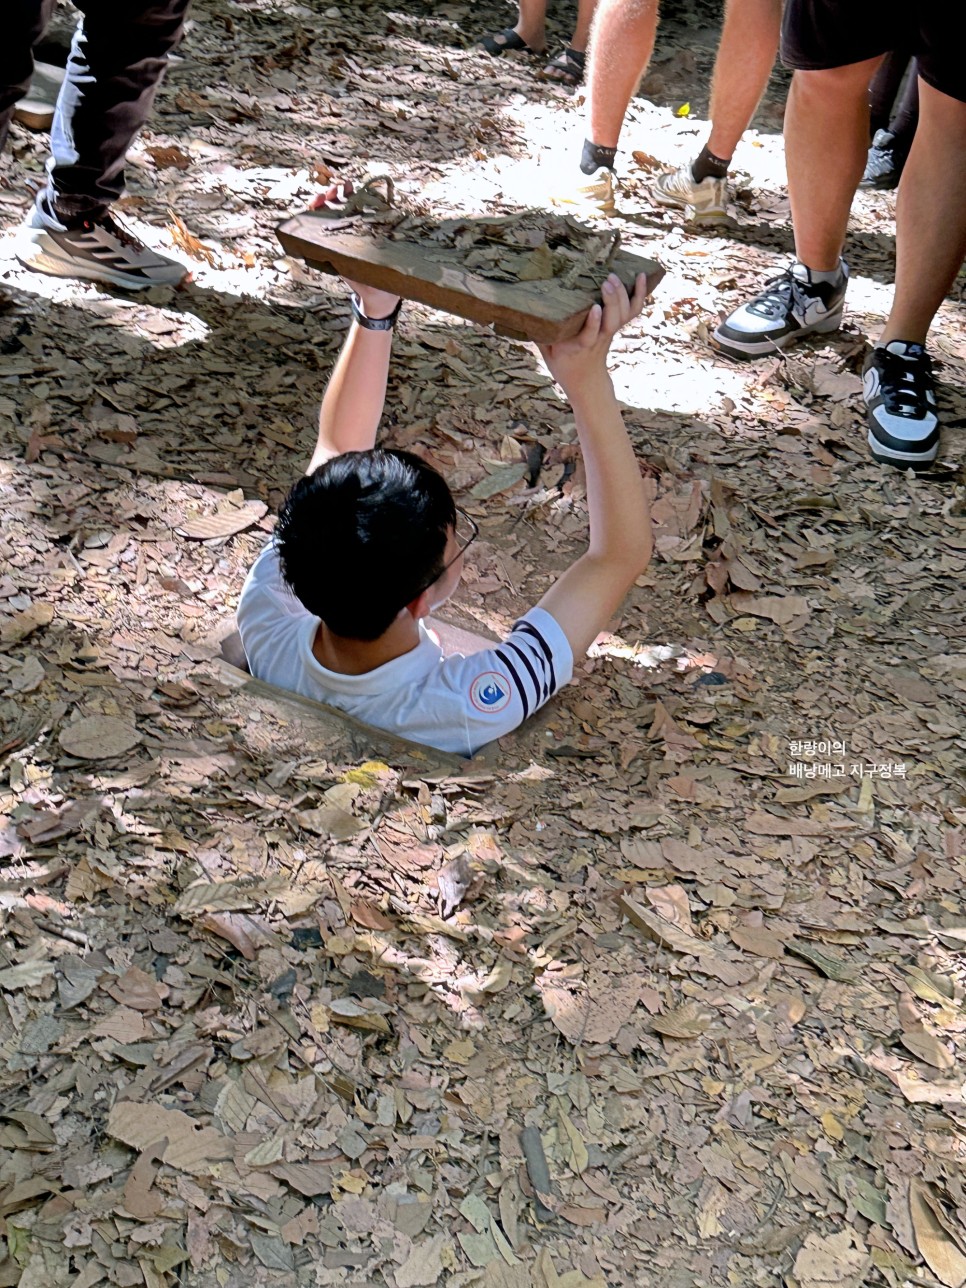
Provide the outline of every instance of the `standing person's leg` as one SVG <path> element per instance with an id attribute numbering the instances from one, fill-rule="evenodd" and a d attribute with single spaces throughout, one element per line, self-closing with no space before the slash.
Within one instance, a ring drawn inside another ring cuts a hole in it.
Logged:
<path id="1" fill-rule="evenodd" d="M 518 17 L 515 25 L 485 36 L 479 42 L 480 46 L 492 56 L 497 57 L 508 51 L 521 51 L 534 54 L 543 53 L 546 43 L 545 29 L 546 11 L 546 0 L 518 0 Z"/>
<path id="2" fill-rule="evenodd" d="M 76 30 L 51 140 L 52 158 L 46 205 L 53 214 L 69 223 L 96 221 L 123 192 L 123 173 L 127 150 L 151 114 L 155 95 L 167 63 L 167 55 L 180 41 L 189 0 L 128 0 L 122 7 L 105 0 L 78 0 L 83 17 Z"/>
<path id="3" fill-rule="evenodd" d="M 952 97 L 920 78 L 920 119 L 899 190 L 896 221 L 897 235 L 896 279 L 893 305 L 879 342 L 865 364 L 864 385 L 869 415 L 869 444 L 876 459 L 901 467 L 929 465 L 938 453 L 940 432 L 930 364 L 924 345 L 935 314 L 950 289 L 966 255 L 966 78 L 960 78 L 959 97 Z"/>
<path id="4" fill-rule="evenodd" d="M 649 63 L 654 44 L 658 14 L 658 0 L 600 0 L 591 25 L 588 88 L 587 137 L 580 169 L 591 174 L 601 165 L 612 166 L 627 108 Z"/>
<path id="5" fill-rule="evenodd" d="M 917 127 L 920 107 L 919 78 L 917 60 L 912 59 L 909 78 L 904 88 L 895 113 L 889 125 L 889 130 L 893 137 L 895 147 L 901 154 L 904 161 L 910 151 Z"/>
<path id="6" fill-rule="evenodd" d="M 894 304 L 881 339 L 883 343 L 896 339 L 924 343 L 933 318 L 954 281 L 966 255 L 966 103 L 941 92 L 920 79 L 920 112 L 919 123 L 906 167 L 907 182 L 901 184 L 897 205 L 897 249 Z"/>
<path id="7" fill-rule="evenodd" d="M 33 72 L 32 47 L 41 36 L 49 21 L 54 0 L 4 0 L 4 39 L 0 46 L 0 151 L 4 146 L 16 104 L 27 93 Z"/>
<path id="8" fill-rule="evenodd" d="M 597 0 L 578 0 L 577 22 L 569 45 L 542 70 L 545 79 L 575 86 L 583 82 L 586 60 L 586 51 L 589 40 L 591 26 L 596 7 Z"/>
<path id="9" fill-rule="evenodd" d="M 589 43 L 591 28 L 596 9 L 597 0 L 578 0 L 577 20 L 570 46 L 577 51 L 586 51 Z"/>
<path id="10" fill-rule="evenodd" d="M 546 0 L 519 0 L 518 9 L 518 22 L 515 29 L 530 49 L 536 52 L 542 52 L 546 45 Z"/>
<path id="11" fill-rule="evenodd" d="M 733 312 L 713 333 L 717 346 L 733 357 L 754 357 L 783 348 L 805 334 L 833 331 L 840 326 L 848 273 L 841 257 L 852 199 L 864 166 L 868 135 L 868 87 L 876 59 L 827 70 L 795 71 L 786 111 L 785 132 L 786 164 L 796 246 L 797 262 L 753 299 Z"/>
<path id="12" fill-rule="evenodd" d="M 875 128 L 877 106 L 873 95 L 872 109 L 874 134 L 860 188 L 878 190 L 891 190 L 897 188 L 915 134 L 919 108 L 919 85 L 917 61 L 914 57 L 908 64 L 908 75 L 893 116 L 886 118 L 886 127 Z"/>
<path id="13" fill-rule="evenodd" d="M 887 128 L 893 113 L 894 104 L 905 74 L 910 62 L 909 50 L 891 51 L 886 55 L 869 86 L 870 112 L 870 131 L 873 136 L 878 130 Z"/>
<path id="14" fill-rule="evenodd" d="M 111 218 L 108 207 L 123 193 L 125 160 L 128 148 L 148 118 L 169 53 L 181 38 L 189 0 L 130 0 L 122 7 L 105 0 L 76 0 L 83 16 L 76 30 L 51 136 L 52 151 L 47 189 L 39 196 L 20 258 L 29 267 L 62 276 L 83 277 L 131 289 L 181 281 L 185 267 L 146 248 Z"/>
<path id="15" fill-rule="evenodd" d="M 727 0 L 724 22 L 713 73 L 710 111 L 712 128 L 707 144 L 693 162 L 656 180 L 653 194 L 658 203 L 679 207 L 692 206 L 697 214 L 723 216 L 726 212 L 728 170 L 736 147 L 754 115 L 775 63 L 781 31 L 782 0 Z"/>
<path id="16" fill-rule="evenodd" d="M 863 170 L 868 144 L 868 86 L 885 51 L 902 43 L 904 0 L 885 5 L 882 0 L 786 0 L 782 31 L 782 60 L 795 71 L 785 117 L 786 161 L 797 256 L 797 261 L 760 293 L 734 311 L 714 331 L 715 346 L 734 357 L 758 356 L 783 348 L 805 334 L 833 331 L 841 322 L 848 272 L 841 257 L 852 199 Z"/>
<path id="17" fill-rule="evenodd" d="M 782 0 L 729 0 L 713 75 L 710 111 L 712 128 L 706 149 L 716 158 L 730 161 L 737 145 L 755 113 L 776 61 L 781 31 Z M 699 177 L 696 162 L 695 173 Z"/>
<path id="18" fill-rule="evenodd" d="M 830 273 L 839 267 L 853 197 L 864 168 L 868 145 L 868 85 L 878 63 L 878 58 L 825 70 L 795 71 L 786 109 L 785 148 L 789 192 L 798 260 L 813 270 Z"/>
<path id="19" fill-rule="evenodd" d="M 587 81 L 587 134 L 582 151 L 579 170 L 588 178 L 553 199 L 557 204 L 577 204 L 586 213 L 613 211 L 614 206 L 613 166 L 626 110 L 650 59 L 654 43 L 658 14 L 658 0 L 599 0 L 591 26 Z"/>

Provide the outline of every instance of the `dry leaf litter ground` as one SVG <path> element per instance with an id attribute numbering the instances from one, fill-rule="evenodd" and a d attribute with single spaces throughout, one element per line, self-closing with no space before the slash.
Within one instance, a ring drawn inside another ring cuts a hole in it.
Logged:
<path id="1" fill-rule="evenodd" d="M 498 4 L 336 8 L 204 0 L 131 166 L 126 215 L 162 229 L 192 258 L 194 285 L 132 299 L 4 268 L 22 311 L 0 322 L 3 522 L 0 1050 L 0 1284 L 24 1288 L 276 1284 L 552 1288 L 961 1284 L 966 1280 L 964 1156 L 964 695 L 963 316 L 958 294 L 942 307 L 934 338 L 947 428 L 942 469 L 918 481 L 869 463 L 858 397 L 861 354 L 890 296 L 894 197 L 862 194 L 855 203 L 849 321 L 829 342 L 741 368 L 710 354 L 706 330 L 791 247 L 778 130 L 785 82 L 780 72 L 738 160 L 742 181 L 732 230 L 691 231 L 647 201 L 650 158 L 675 164 L 701 146 L 717 15 L 702 2 L 667 16 L 652 71 L 629 117 L 620 225 L 627 245 L 664 261 L 669 273 L 640 326 L 615 348 L 615 373 L 639 454 L 657 481 L 657 554 L 595 659 L 529 728 L 475 762 L 456 764 L 367 736 L 258 689 L 242 690 L 209 656 L 276 505 L 310 449 L 314 412 L 348 312 L 334 284 L 280 259 L 272 228 L 328 175 L 386 172 L 441 213 L 512 208 L 545 192 L 552 169 L 580 137 L 579 100 L 537 82 L 528 63 L 472 53 L 471 40 L 513 15 Z M 483 527 L 454 614 L 461 625 L 500 631 L 580 548 L 587 521 L 571 420 L 531 352 L 413 306 L 399 328 L 385 441 L 421 450 L 442 466 Z M 4 227 L 15 227 L 44 162 L 43 140 L 15 131 L 0 196 Z"/>

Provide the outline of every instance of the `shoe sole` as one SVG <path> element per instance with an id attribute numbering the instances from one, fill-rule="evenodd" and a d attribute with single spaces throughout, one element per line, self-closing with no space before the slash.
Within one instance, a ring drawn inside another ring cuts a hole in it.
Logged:
<path id="1" fill-rule="evenodd" d="M 838 311 L 812 325 L 787 334 L 777 339 L 742 342 L 719 334 L 720 328 L 713 332 L 711 338 L 714 347 L 729 356 L 741 359 L 764 356 L 785 348 L 810 335 L 830 333 L 840 328 L 844 309 L 840 307 Z"/>
<path id="2" fill-rule="evenodd" d="M 694 224 L 713 224 L 729 220 L 728 211 L 720 207 L 699 208 L 689 205 L 685 209 L 685 215 L 688 222 Z"/>
<path id="3" fill-rule="evenodd" d="M 26 96 L 18 102 L 14 110 L 14 119 L 27 128 L 39 132 L 49 132 L 53 122 L 57 97 L 65 77 L 65 70 L 58 66 L 35 60 L 31 86 Z"/>
<path id="4" fill-rule="evenodd" d="M 54 107 L 45 103 L 28 99 L 20 101 L 14 112 L 14 120 L 31 131 L 47 133 L 51 129 L 54 118 Z"/>
<path id="5" fill-rule="evenodd" d="M 902 468 L 925 469 L 934 463 L 938 455 L 938 444 L 933 448 L 925 452 L 902 452 L 883 446 L 870 429 L 868 436 L 868 443 L 872 456 L 877 462 Z"/>
<path id="6" fill-rule="evenodd" d="M 603 215 L 612 215 L 616 210 L 616 202 L 613 195 L 606 199 L 596 199 L 590 196 L 583 198 L 558 195 L 549 197 L 550 205 L 569 207 L 573 208 L 583 214 L 589 216 L 596 214 Z"/>
<path id="7" fill-rule="evenodd" d="M 15 256 L 25 268 L 48 275 L 69 279 L 84 280 L 110 285 L 122 290 L 137 291 L 146 290 L 156 286 L 175 286 L 181 283 L 189 273 L 186 269 L 178 275 L 150 280 L 134 277 L 102 267 L 80 261 L 61 258 L 39 248 L 35 248 L 32 253 L 18 251 Z"/>
<path id="8" fill-rule="evenodd" d="M 652 199 L 655 203 L 669 209 L 674 209 L 689 212 L 688 218 L 693 222 L 726 220 L 728 216 L 727 209 L 717 206 L 701 207 L 685 200 L 665 193 L 656 187 L 650 189 Z"/>

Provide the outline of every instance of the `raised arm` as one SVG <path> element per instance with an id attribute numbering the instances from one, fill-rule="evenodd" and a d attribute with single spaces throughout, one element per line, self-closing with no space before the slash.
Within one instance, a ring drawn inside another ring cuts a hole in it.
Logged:
<path id="1" fill-rule="evenodd" d="M 318 441 L 306 472 L 310 473 L 330 458 L 348 451 L 372 449 L 384 406 L 393 329 L 369 329 L 354 316 L 347 337 L 327 385 L 320 410 Z M 370 287 L 349 282 L 365 319 L 383 319 L 391 316 L 398 303 L 398 297 Z"/>
<path id="2" fill-rule="evenodd" d="M 543 597 L 539 606 L 551 614 L 567 636 L 576 662 L 582 656 L 616 611 L 631 585 L 646 567 L 654 549 L 648 493 L 619 409 L 605 361 L 612 337 L 642 309 L 646 293 L 646 278 L 639 276 L 631 299 L 615 274 L 602 285 L 603 307 L 595 304 L 581 333 L 575 339 L 540 349 L 550 371 L 567 394 L 573 409 L 586 473 L 590 528 L 588 551 L 567 570 Z"/>

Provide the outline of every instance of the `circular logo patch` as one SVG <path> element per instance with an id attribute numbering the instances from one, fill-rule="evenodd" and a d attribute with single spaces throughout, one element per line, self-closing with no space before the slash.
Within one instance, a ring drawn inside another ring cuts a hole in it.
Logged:
<path id="1" fill-rule="evenodd" d="M 470 696 L 472 704 L 477 710 L 488 713 L 500 712 L 508 706 L 512 696 L 512 690 L 509 680 L 500 673 L 492 672 L 485 672 L 475 678 L 470 684 Z"/>

